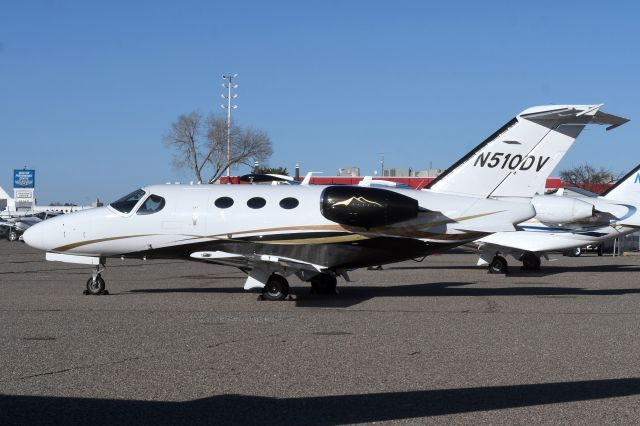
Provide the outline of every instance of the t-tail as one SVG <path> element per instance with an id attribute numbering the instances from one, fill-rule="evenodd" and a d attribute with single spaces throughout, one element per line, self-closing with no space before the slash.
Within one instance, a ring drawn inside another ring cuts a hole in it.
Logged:
<path id="1" fill-rule="evenodd" d="M 600 112 L 601 105 L 556 105 L 532 107 L 520 113 L 434 180 L 427 187 L 430 191 L 482 197 L 531 197 L 536 194 L 544 193 L 546 180 L 586 125 L 591 123 L 608 125 L 607 131 L 626 123 L 628 119 Z"/>
<path id="2" fill-rule="evenodd" d="M 637 204 L 640 204 L 640 164 L 619 180 L 614 185 L 604 192 L 601 196 L 608 200 L 625 202 Z"/>

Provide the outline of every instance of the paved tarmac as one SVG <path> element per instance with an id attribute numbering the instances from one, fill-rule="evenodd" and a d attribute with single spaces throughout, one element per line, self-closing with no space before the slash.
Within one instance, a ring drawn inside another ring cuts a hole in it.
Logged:
<path id="1" fill-rule="evenodd" d="M 82 296 L 89 273 L 88 266 L 45 262 L 44 255 L 20 243 L 0 242 L 0 424 L 127 424 L 281 424 L 328 425 L 382 422 L 414 424 L 640 424 L 640 282 L 640 257 L 584 257 L 543 261 L 543 272 L 521 272 L 513 259 L 509 276 L 490 275 L 476 266 L 472 253 L 454 253 L 391 265 L 380 271 L 359 270 L 351 273 L 356 282 L 341 286 L 339 296 L 310 295 L 307 284 L 291 278 L 294 301 L 275 302 L 257 301 L 257 294 L 242 291 L 243 273 L 231 268 L 177 261 L 110 261 L 104 274 L 110 296 Z"/>

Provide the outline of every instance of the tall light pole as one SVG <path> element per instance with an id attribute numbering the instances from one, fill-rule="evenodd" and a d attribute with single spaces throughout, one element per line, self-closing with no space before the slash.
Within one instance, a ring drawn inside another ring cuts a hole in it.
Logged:
<path id="1" fill-rule="evenodd" d="M 233 84 L 233 80 L 237 77 L 238 74 L 223 74 L 222 78 L 228 82 L 224 84 L 223 82 L 222 87 L 227 89 L 227 94 L 222 93 L 221 97 L 227 100 L 227 104 L 221 104 L 220 107 L 227 110 L 227 177 L 230 178 L 230 162 L 231 158 L 230 151 L 230 140 L 231 118 L 231 110 L 237 108 L 237 105 L 233 104 L 232 106 L 232 99 L 237 98 L 238 94 L 232 94 L 232 90 L 237 88 L 239 86 L 237 84 Z"/>

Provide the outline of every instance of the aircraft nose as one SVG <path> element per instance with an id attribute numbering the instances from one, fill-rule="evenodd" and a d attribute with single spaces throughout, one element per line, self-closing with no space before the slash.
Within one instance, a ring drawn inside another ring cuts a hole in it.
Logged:
<path id="1" fill-rule="evenodd" d="M 48 225 L 45 221 L 34 225 L 28 228 L 23 234 L 23 239 L 25 243 L 34 248 L 45 251 L 49 250 L 53 247 L 50 240 L 49 232 L 47 232 Z"/>

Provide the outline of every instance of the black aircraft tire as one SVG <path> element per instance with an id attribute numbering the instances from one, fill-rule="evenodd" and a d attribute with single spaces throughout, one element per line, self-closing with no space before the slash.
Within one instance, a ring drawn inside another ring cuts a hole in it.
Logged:
<path id="1" fill-rule="evenodd" d="M 541 258 L 538 256 L 537 255 L 535 261 L 534 266 L 534 270 L 540 270 L 541 268 Z"/>
<path id="2" fill-rule="evenodd" d="M 529 252 L 525 252 L 522 258 L 523 266 L 523 270 L 539 270 L 541 262 L 539 257 L 533 253 Z"/>
<path id="3" fill-rule="evenodd" d="M 97 276 L 95 282 L 92 277 L 88 279 L 86 287 L 86 294 L 91 295 L 98 295 L 105 294 L 105 281 L 101 278 L 103 277 Z"/>
<path id="4" fill-rule="evenodd" d="M 489 273 L 494 274 L 506 274 L 508 266 L 507 262 L 505 258 L 501 256 L 495 256 L 489 266 Z"/>
<path id="5" fill-rule="evenodd" d="M 274 301 L 280 301 L 285 299 L 289 294 L 289 285 L 286 279 L 280 275 L 272 274 L 269 278 L 262 291 L 262 295 L 265 300 Z"/>
<path id="6" fill-rule="evenodd" d="M 337 279 L 331 275 L 322 273 L 317 275 L 311 279 L 311 284 L 313 293 L 320 294 L 335 294 L 337 285 Z"/>

